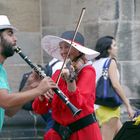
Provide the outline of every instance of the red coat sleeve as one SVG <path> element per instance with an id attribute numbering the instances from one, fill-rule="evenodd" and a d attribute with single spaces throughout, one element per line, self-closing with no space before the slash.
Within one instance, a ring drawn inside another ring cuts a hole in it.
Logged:
<path id="1" fill-rule="evenodd" d="M 44 114 L 48 112 L 48 111 L 51 107 L 51 103 L 48 103 L 50 102 L 46 99 L 42 101 L 41 101 L 37 98 L 39 97 L 35 98 L 34 103 L 33 101 L 32 107 L 35 113 L 40 114 Z M 60 71 L 61 70 L 57 70 L 52 76 L 52 78 L 55 82 L 57 79 L 58 74 L 59 76 Z"/>
<path id="2" fill-rule="evenodd" d="M 68 90 L 69 94 L 69 97 L 71 102 L 78 107 L 86 106 L 91 103 L 92 104 L 94 104 L 95 98 L 95 90 L 96 76 L 95 71 L 93 67 L 88 66 L 88 67 L 83 68 L 81 72 L 79 73 L 78 78 L 76 83 L 77 87 L 76 91 L 74 92 L 69 92 Z"/>
<path id="3" fill-rule="evenodd" d="M 50 108 L 51 108 L 51 104 L 49 103 L 47 99 L 45 99 L 42 101 L 40 101 L 38 97 L 36 98 L 35 99 L 32 105 L 33 111 L 38 114 L 43 114 L 47 113 Z"/>

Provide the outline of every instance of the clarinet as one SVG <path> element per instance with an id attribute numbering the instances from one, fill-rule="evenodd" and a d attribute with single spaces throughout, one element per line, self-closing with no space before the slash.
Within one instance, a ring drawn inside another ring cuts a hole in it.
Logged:
<path id="1" fill-rule="evenodd" d="M 19 54 L 30 67 L 39 75 L 42 79 L 46 77 L 46 75 L 44 71 L 42 70 L 41 69 L 41 68 L 37 66 L 38 65 L 32 63 L 30 59 L 26 55 L 22 53 L 21 48 L 20 48 L 16 46 L 15 45 L 14 50 L 15 52 Z M 78 115 L 81 111 L 81 109 L 76 108 L 69 100 L 67 96 L 58 88 L 53 88 L 55 89 L 52 89 L 59 97 L 67 106 L 71 111 L 73 115 L 74 116 Z"/>

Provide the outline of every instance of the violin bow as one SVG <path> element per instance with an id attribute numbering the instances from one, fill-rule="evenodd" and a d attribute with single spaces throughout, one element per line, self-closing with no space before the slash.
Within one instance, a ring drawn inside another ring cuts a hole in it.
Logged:
<path id="1" fill-rule="evenodd" d="M 58 85 L 62 71 L 66 62 L 67 59 L 70 53 L 72 46 L 73 43 L 77 34 L 79 28 L 83 17 L 85 12 L 86 8 L 82 8 L 80 16 L 78 22 L 74 31 L 73 39 L 72 40 L 67 54 L 65 58 L 61 68 L 60 71 L 60 72 L 57 78 L 56 83 Z"/>

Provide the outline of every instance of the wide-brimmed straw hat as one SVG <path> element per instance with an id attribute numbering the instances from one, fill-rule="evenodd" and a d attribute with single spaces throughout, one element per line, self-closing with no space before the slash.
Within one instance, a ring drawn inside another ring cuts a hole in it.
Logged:
<path id="1" fill-rule="evenodd" d="M 68 43 L 69 44 L 71 44 L 72 38 L 73 40 L 74 32 L 75 31 L 68 31 L 64 32 L 61 36 L 62 37 L 60 37 L 49 35 L 44 36 L 42 40 L 41 41 L 41 46 L 50 56 L 51 54 L 51 56 L 63 61 L 63 59 L 61 55 L 60 54 L 60 49 L 59 44 L 64 41 Z M 84 38 L 81 33 L 77 32 L 74 42 L 72 43 L 72 47 L 73 47 L 78 50 L 82 53 L 84 53 L 86 58 L 89 60 L 90 60 L 98 56 L 100 53 L 89 48 L 85 47 L 84 46 Z"/>
<path id="2" fill-rule="evenodd" d="M 17 29 L 13 26 L 11 24 L 7 16 L 5 15 L 0 15 L 0 30 L 7 29 L 12 29 L 13 31 L 17 31 Z"/>

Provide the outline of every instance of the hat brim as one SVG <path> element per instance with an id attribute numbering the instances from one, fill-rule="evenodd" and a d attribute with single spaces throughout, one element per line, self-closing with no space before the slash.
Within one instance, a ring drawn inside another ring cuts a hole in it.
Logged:
<path id="1" fill-rule="evenodd" d="M 53 57 L 58 59 L 62 61 L 63 61 L 63 59 L 61 55 L 60 56 L 60 52 L 59 43 L 63 41 L 68 42 L 66 43 L 71 44 L 71 42 L 72 41 L 68 40 L 55 36 L 48 35 L 44 37 L 43 38 L 41 41 L 41 46 L 45 52 L 46 52 Z M 73 42 L 72 44 L 72 48 L 73 47 L 86 55 L 84 56 L 89 60 L 93 59 L 99 55 L 100 53 L 98 52 L 83 46 L 77 43 Z"/>
<path id="2" fill-rule="evenodd" d="M 7 29 L 12 29 L 15 33 L 17 30 L 18 29 L 10 25 L 1 25 L 0 28 L 0 30 Z"/>

